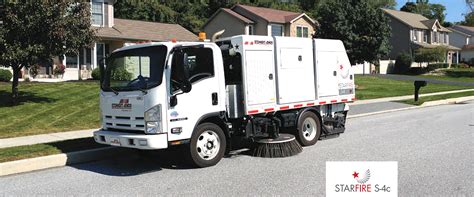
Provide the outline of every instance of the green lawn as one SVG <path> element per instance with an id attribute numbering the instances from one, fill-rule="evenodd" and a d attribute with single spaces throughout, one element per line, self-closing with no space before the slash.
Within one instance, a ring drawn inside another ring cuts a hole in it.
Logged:
<path id="1" fill-rule="evenodd" d="M 463 82 L 467 82 L 474 83 L 474 77 L 452 77 L 448 76 L 426 75 L 417 75 L 417 77 L 425 78 L 429 79 L 433 79 L 447 81 Z"/>
<path id="2" fill-rule="evenodd" d="M 20 94 L 20 103 L 16 106 L 10 106 L 11 83 L 0 83 L 0 138 L 4 138 L 56 132 L 95 128 L 99 128 L 99 86 L 97 81 L 81 81 L 79 82 L 41 83 L 34 83 L 20 82 L 19 88 Z"/>
<path id="3" fill-rule="evenodd" d="M 402 81 L 386 79 L 381 78 L 373 76 L 363 75 L 355 75 L 355 82 L 357 86 L 356 91 L 356 98 L 359 100 L 379 98 L 388 97 L 408 95 L 412 95 L 414 92 L 414 86 L 412 81 Z M 447 91 L 453 90 L 468 89 L 474 89 L 474 87 L 464 86 L 455 86 L 440 84 L 429 84 L 425 87 L 421 87 L 420 94 L 427 93 Z"/>
<path id="4" fill-rule="evenodd" d="M 448 99 L 452 98 L 465 97 L 470 96 L 474 96 L 474 91 L 467 91 L 469 92 L 451 93 L 452 94 L 436 95 L 432 96 L 420 97 L 418 101 L 416 102 L 415 103 L 414 99 L 409 99 L 400 101 L 396 101 L 399 102 L 414 105 L 420 105 L 424 103 L 424 102 L 440 100 Z"/>
<path id="5" fill-rule="evenodd" d="M 31 158 L 50 155 L 64 153 L 66 153 L 83 150 L 93 149 L 101 147 L 105 147 L 106 146 L 97 143 L 91 138 L 83 138 L 81 139 L 69 140 L 65 141 L 50 143 L 31 145 L 15 147 L 6 148 L 0 149 L 0 163 L 10 161 Z"/>

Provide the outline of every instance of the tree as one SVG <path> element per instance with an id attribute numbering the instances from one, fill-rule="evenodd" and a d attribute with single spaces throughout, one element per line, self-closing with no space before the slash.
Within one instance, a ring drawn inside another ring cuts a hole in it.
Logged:
<path id="1" fill-rule="evenodd" d="M 440 47 L 432 48 L 420 48 L 415 51 L 415 55 L 414 60 L 417 62 L 444 62 L 446 58 L 447 49 L 446 47 L 438 46 Z"/>
<path id="2" fill-rule="evenodd" d="M 373 7 L 379 8 L 383 8 L 394 9 L 397 4 L 395 0 L 367 0 L 368 4 Z"/>
<path id="3" fill-rule="evenodd" d="M 430 4 L 428 0 L 417 0 L 417 2 L 416 3 L 412 2 L 407 2 L 400 10 L 402 11 L 420 14 L 430 19 L 438 19 L 438 21 L 442 24 L 443 24 L 446 16 L 445 12 L 447 8 L 443 5 L 439 4 Z"/>
<path id="4" fill-rule="evenodd" d="M 382 10 L 371 6 L 364 0 L 336 0 L 328 2 L 318 10 L 319 16 L 318 20 L 321 26 L 319 31 L 317 31 L 317 37 L 342 40 L 346 48 L 351 63 L 362 63 L 365 61 L 375 63 L 381 58 L 387 55 L 390 50 L 389 40 L 390 34 L 390 27 L 388 24 L 388 19 L 384 14 Z"/>
<path id="5" fill-rule="evenodd" d="M 463 21 L 459 24 L 469 26 L 474 26 L 474 12 L 471 12 L 467 14 L 463 17 L 465 17 L 464 21 Z"/>
<path id="6" fill-rule="evenodd" d="M 18 96 L 18 79 L 22 68 L 43 62 L 49 62 L 54 56 L 58 56 L 66 54 L 78 54 L 79 49 L 90 46 L 95 41 L 95 32 L 91 29 L 90 14 L 90 5 L 87 3 L 78 3 L 73 1 L 53 0 L 48 1 L 27 1 L 23 2 L 11 1 L 6 1 L 5 4 L 3 23 L 0 29 L 0 65 L 12 67 L 13 71 L 12 94 L 12 101 L 16 104 Z"/>

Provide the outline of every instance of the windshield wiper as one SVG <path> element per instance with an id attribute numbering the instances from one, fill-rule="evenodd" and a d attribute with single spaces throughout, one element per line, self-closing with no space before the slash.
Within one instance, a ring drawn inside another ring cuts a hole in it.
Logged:
<path id="1" fill-rule="evenodd" d="M 119 92 L 115 90 L 111 87 L 109 85 L 108 89 L 109 89 L 116 95 L 120 94 L 119 93 Z"/>

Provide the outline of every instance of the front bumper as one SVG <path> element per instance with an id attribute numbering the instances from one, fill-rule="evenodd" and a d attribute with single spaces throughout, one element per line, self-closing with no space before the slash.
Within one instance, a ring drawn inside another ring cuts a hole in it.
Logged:
<path id="1" fill-rule="evenodd" d="M 163 149 L 168 148 L 168 141 L 167 134 L 148 135 L 144 134 L 139 134 L 119 132 L 109 131 L 104 130 L 94 131 L 94 139 L 97 143 L 115 146 L 126 147 L 130 148 L 143 149 L 149 149 L 147 150 L 156 149 Z"/>

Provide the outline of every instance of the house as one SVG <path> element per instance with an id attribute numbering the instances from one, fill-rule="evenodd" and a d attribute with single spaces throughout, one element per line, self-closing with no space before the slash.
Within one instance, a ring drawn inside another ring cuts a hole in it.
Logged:
<path id="1" fill-rule="evenodd" d="M 451 43 L 450 44 L 454 46 L 462 49 L 460 53 L 459 54 L 458 58 L 460 62 L 468 62 L 472 64 L 473 61 L 474 63 L 474 38 L 472 38 L 474 35 L 474 27 L 457 25 L 453 25 L 455 26 L 450 27 L 451 32 L 449 33 L 451 41 Z"/>
<path id="2" fill-rule="evenodd" d="M 458 63 L 459 60 L 453 59 L 453 54 L 462 49 L 450 45 L 450 40 L 449 36 L 450 30 L 442 26 L 437 19 L 429 19 L 419 14 L 388 9 L 382 9 L 389 18 L 390 20 L 389 24 L 391 27 L 391 35 L 390 42 L 392 49 L 388 57 L 391 59 L 396 59 L 399 54 L 405 52 L 414 55 L 416 49 L 421 48 L 435 48 L 441 46 L 445 46 L 448 50 L 446 57 L 446 63 L 450 64 L 453 63 Z"/>
<path id="3" fill-rule="evenodd" d="M 75 80 L 89 78 L 91 70 L 97 67 L 101 59 L 105 57 L 113 51 L 126 45 L 147 41 L 168 41 L 175 39 L 178 41 L 197 41 L 199 37 L 177 24 L 171 24 L 114 18 L 114 5 L 115 0 L 91 0 L 91 24 L 93 28 L 97 30 L 98 41 L 89 48 L 82 49 L 77 56 L 69 56 L 56 58 L 53 62 L 54 66 L 62 64 L 66 67 L 63 79 L 68 80 Z M 44 69 L 40 76 L 45 77 L 51 76 L 52 71 L 51 67 L 48 69 Z"/>
<path id="4" fill-rule="evenodd" d="M 223 37 L 228 37 L 236 35 L 254 35 L 277 36 L 304 37 L 310 37 L 315 33 L 316 29 L 319 25 L 317 21 L 314 20 L 304 13 L 291 12 L 267 8 L 237 4 L 229 9 L 225 8 L 222 8 L 215 12 L 204 25 L 203 29 L 208 36 L 212 36 L 215 32 L 225 29 Z"/>

